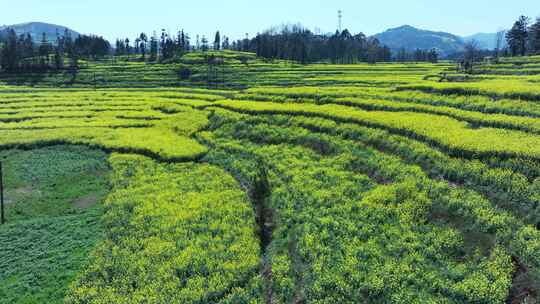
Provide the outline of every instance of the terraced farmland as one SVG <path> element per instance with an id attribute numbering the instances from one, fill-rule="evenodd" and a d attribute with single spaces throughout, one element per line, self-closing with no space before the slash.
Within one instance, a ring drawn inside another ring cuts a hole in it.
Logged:
<path id="1" fill-rule="evenodd" d="M 3 77 L 0 92 L 0 146 L 9 165 L 14 154 L 43 149 L 90 149 L 107 153 L 105 173 L 97 179 L 109 184 L 109 193 L 94 210 L 74 211 L 17 217 L 15 209 L 25 210 L 24 201 L 7 204 L 8 224 L 0 228 L 0 241 L 14 248 L 25 245 L 9 236 L 18 230 L 33 229 L 37 221 L 68 222 L 68 212 L 92 218 L 87 229 L 96 229 L 96 240 L 86 245 L 90 253 L 62 283 L 65 291 L 50 298 L 51 302 L 84 303 L 533 303 L 540 298 L 540 80 L 534 71 L 540 64 L 540 56 L 505 61 L 502 65 L 480 67 L 473 77 L 455 73 L 453 64 L 296 65 L 285 62 L 265 63 L 248 54 L 224 53 L 222 81 L 210 84 L 205 79 L 206 67 L 194 53 L 181 64 L 155 65 L 122 62 L 92 62 L 69 84 L 65 75 Z M 0 287 L 0 303 L 26 303 L 35 290 L 18 286 L 15 274 L 0 263 L 0 285 L 20 288 L 17 294 Z M 191 79 L 178 79 L 177 70 L 186 64 L 195 72 Z M 445 82 L 442 74 L 467 81 Z M 35 260 L 46 259 L 51 255 L 47 250 Z M 250 57 L 246 65 L 238 56 Z"/>

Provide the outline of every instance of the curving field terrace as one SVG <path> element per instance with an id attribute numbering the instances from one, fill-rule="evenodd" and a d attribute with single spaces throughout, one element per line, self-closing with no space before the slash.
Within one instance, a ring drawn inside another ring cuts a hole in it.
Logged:
<path id="1" fill-rule="evenodd" d="M 69 86 L 62 75 L 2 77 L 0 92 L 0 150 L 34 151 L 50 147 L 83 146 L 103 151 L 109 173 L 102 176 L 110 188 L 101 208 L 92 211 L 90 225 L 101 227 L 86 256 L 52 302 L 85 303 L 516 303 L 540 300 L 540 79 L 535 71 L 540 65 L 540 57 L 527 58 L 527 66 L 509 59 L 499 66 L 486 66 L 466 82 L 438 82 L 432 75 L 456 75 L 451 64 L 295 65 L 284 62 L 266 63 L 252 57 L 247 65 L 240 63 L 235 53 L 225 53 L 224 80 L 217 88 L 203 88 L 204 67 L 196 53 L 184 59 L 196 73 L 190 82 L 179 80 L 174 73 L 179 66 L 118 62 L 91 62 Z M 15 248 L 22 245 L 8 236 L 16 231 L 34 227 L 37 220 L 21 217 L 0 228 L 0 239 Z M 0 294 L 8 297 L 7 303 L 25 303 L 22 294 L 36 292 L 18 285 L 21 291 L 15 295 L 0 287 Z M 0 283 L 17 286 L 10 274 L 0 268 Z M 90 79 L 94 72 L 102 77 L 97 89 Z M 56 225 L 70 221 L 64 215 Z M 7 205 L 9 214 L 17 204 Z"/>

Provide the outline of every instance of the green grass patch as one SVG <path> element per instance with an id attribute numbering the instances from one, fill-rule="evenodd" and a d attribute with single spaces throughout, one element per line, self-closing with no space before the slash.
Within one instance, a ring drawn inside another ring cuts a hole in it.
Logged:
<path id="1" fill-rule="evenodd" d="M 109 189 L 108 178 L 109 166 L 104 152 L 76 146 L 55 146 L 30 151 L 16 150 L 0 151 L 0 158 L 5 166 L 4 174 L 6 190 L 6 213 L 7 223 L 0 227 L 0 293 L 0 303 L 62 303 L 70 284 L 87 260 L 88 255 L 102 235 L 102 227 L 100 221 L 103 210 L 101 203 Z"/>

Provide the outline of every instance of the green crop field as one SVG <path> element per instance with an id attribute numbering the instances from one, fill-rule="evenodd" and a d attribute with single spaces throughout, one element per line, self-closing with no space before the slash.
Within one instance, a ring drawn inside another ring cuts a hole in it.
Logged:
<path id="1" fill-rule="evenodd" d="M 208 67 L 201 52 L 188 53 L 179 63 L 154 64 L 118 59 L 86 62 L 76 76 L 68 73 L 4 74 L 0 77 L 0 160 L 4 165 L 7 223 L 0 227 L 0 303 L 479 303 L 536 303 L 540 297 L 540 57 L 504 58 L 502 63 L 481 65 L 473 75 L 462 75 L 452 63 L 365 64 L 343 65 L 321 64 L 298 65 L 285 61 L 266 62 L 249 53 L 226 51 L 215 54 L 224 61 L 216 67 Z M 180 69 L 191 69 L 189 78 L 179 76 Z"/>

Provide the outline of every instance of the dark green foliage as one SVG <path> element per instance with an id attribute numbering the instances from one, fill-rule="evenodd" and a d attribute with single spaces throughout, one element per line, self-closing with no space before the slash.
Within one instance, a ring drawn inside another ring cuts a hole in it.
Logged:
<path id="1" fill-rule="evenodd" d="M 267 250 L 263 253 L 267 263 L 265 271 L 269 298 L 280 303 L 304 302 L 339 303 L 409 303 L 426 301 L 456 303 L 495 303 L 503 301 L 508 293 L 512 268 L 509 255 L 499 243 L 493 244 L 491 236 L 473 232 L 476 228 L 483 230 L 508 217 L 503 212 L 497 220 L 481 218 L 487 212 L 493 212 L 488 202 L 471 193 L 449 187 L 447 183 L 429 179 L 417 166 L 405 164 L 399 158 L 371 148 L 358 141 L 341 140 L 335 133 L 329 136 L 295 126 L 295 120 L 285 116 L 256 116 L 239 115 L 217 110 L 213 119 L 213 133 L 202 136 L 212 148 L 205 159 L 226 168 L 241 181 L 256 188 L 261 188 L 260 165 L 263 158 L 269 181 L 272 186 L 268 201 L 273 211 L 275 227 Z M 333 143 L 336 152 L 329 155 L 321 155 L 300 145 L 306 133 Z M 432 217 L 433 212 L 442 208 L 447 222 Z M 469 216 L 462 224 L 457 220 L 468 207 Z M 323 120 L 313 120 L 315 126 Z"/>
<path id="2" fill-rule="evenodd" d="M 0 152 L 0 157 L 4 165 L 4 179 L 6 184 L 7 216 L 8 222 L 14 222 L 42 217 L 50 217 L 70 214 L 80 208 L 73 205 L 77 199 L 90 200 L 98 203 L 107 193 L 108 184 L 107 177 L 108 168 L 105 153 L 72 146 L 57 146 L 30 151 L 11 150 Z"/>
<path id="3" fill-rule="evenodd" d="M 64 59 L 66 55 L 70 60 L 70 68 L 77 68 L 79 58 L 94 59 L 103 57 L 109 53 L 110 47 L 109 43 L 102 37 L 81 35 L 74 40 L 67 28 L 63 36 L 59 36 L 53 45 L 44 32 L 39 43 L 35 43 L 29 34 L 17 36 L 13 29 L 8 29 L 5 35 L 0 35 L 0 70 L 11 72 L 44 72 L 50 70 L 62 70 L 64 67 Z"/>
<path id="4" fill-rule="evenodd" d="M 17 48 L 17 37 L 15 31 L 11 29 L 7 31 L 7 37 L 0 42 L 2 44 L 2 48 L 0 48 L 0 68 L 7 71 L 14 71 L 18 68 L 19 60 L 20 62 L 21 52 Z"/>
<path id="5" fill-rule="evenodd" d="M 74 40 L 74 44 L 75 52 L 80 56 L 87 58 L 99 58 L 103 57 L 108 54 L 110 50 L 110 46 L 109 42 L 102 37 L 98 36 L 92 36 L 80 35 Z"/>
<path id="6" fill-rule="evenodd" d="M 329 61 L 333 63 L 347 63 L 368 62 L 373 63 L 381 61 L 391 61 L 391 54 L 390 49 L 385 46 L 381 45 L 377 39 L 368 38 L 362 33 L 353 36 L 347 29 L 341 32 L 337 31 L 334 35 L 329 36 L 315 34 L 299 25 L 290 26 L 283 26 L 280 31 L 273 30 L 269 30 L 264 33 L 257 35 L 252 41 L 236 42 L 236 49 L 246 51 L 245 47 L 240 48 L 239 46 L 248 45 L 247 50 L 256 52 L 258 56 L 269 59 L 283 59 L 296 61 L 303 64 L 310 62 L 325 61 Z"/>
<path id="7" fill-rule="evenodd" d="M 151 61 L 152 62 L 157 60 L 158 52 L 158 42 L 155 32 L 154 34 L 150 39 L 150 56 L 149 61 Z"/>
<path id="8" fill-rule="evenodd" d="M 207 36 L 203 36 L 201 40 L 200 50 L 203 52 L 207 52 L 209 49 L 209 42 L 207 38 L 205 37 Z"/>
<path id="9" fill-rule="evenodd" d="M 0 158 L 6 167 L 5 176 L 7 191 L 7 224 L 0 227 L 0 303 L 62 303 L 70 284 L 87 261 L 88 255 L 102 235 L 102 228 L 100 222 L 102 211 L 100 204 L 108 189 L 107 175 L 108 167 L 105 153 L 81 147 L 67 146 L 57 146 L 32 151 L 10 150 L 0 152 Z"/>
<path id="10" fill-rule="evenodd" d="M 532 51 L 536 54 L 540 54 L 540 17 L 538 17 L 536 21 L 530 28 L 530 34 L 529 34 L 531 42 L 531 47 Z"/>
<path id="11" fill-rule="evenodd" d="M 181 67 L 178 71 L 178 75 L 181 80 L 189 80 L 192 74 L 192 70 L 190 68 L 186 67 Z"/>
<path id="12" fill-rule="evenodd" d="M 255 223 L 254 214 L 245 194 L 233 178 L 220 169 L 206 164 L 184 163 L 180 164 L 160 163 L 142 156 L 114 154 L 110 159 L 114 173 L 111 179 L 114 189 L 105 202 L 106 212 L 104 216 L 105 238 L 94 251 L 91 264 L 81 274 L 73 285 L 67 298 L 66 303 L 243 303 L 255 303 L 259 297 L 259 247 L 254 231 Z"/>
<path id="13" fill-rule="evenodd" d="M 139 50 L 141 55 L 141 59 L 144 61 L 146 57 L 148 38 L 148 37 L 145 33 L 141 33 L 138 39 L 139 45 Z"/>
<path id="14" fill-rule="evenodd" d="M 508 45 L 512 56 L 516 56 L 519 55 L 523 56 L 527 53 L 527 48 L 528 28 L 529 18 L 525 16 L 520 16 L 518 20 L 514 24 L 510 31 L 506 35 Z"/>
<path id="15" fill-rule="evenodd" d="M 102 231 L 99 220 L 102 212 L 100 207 L 94 207 L 87 210 L 79 211 L 69 215 L 31 220 L 12 223 L 0 228 L 0 292 L 0 303 L 12 304 L 45 303 L 62 303 L 70 284 L 87 261 L 88 255 L 100 238 Z"/>
<path id="16" fill-rule="evenodd" d="M 220 33 L 218 30 L 215 35 L 214 44 L 214 49 L 215 51 L 219 51 L 221 48 L 221 38 Z"/>

